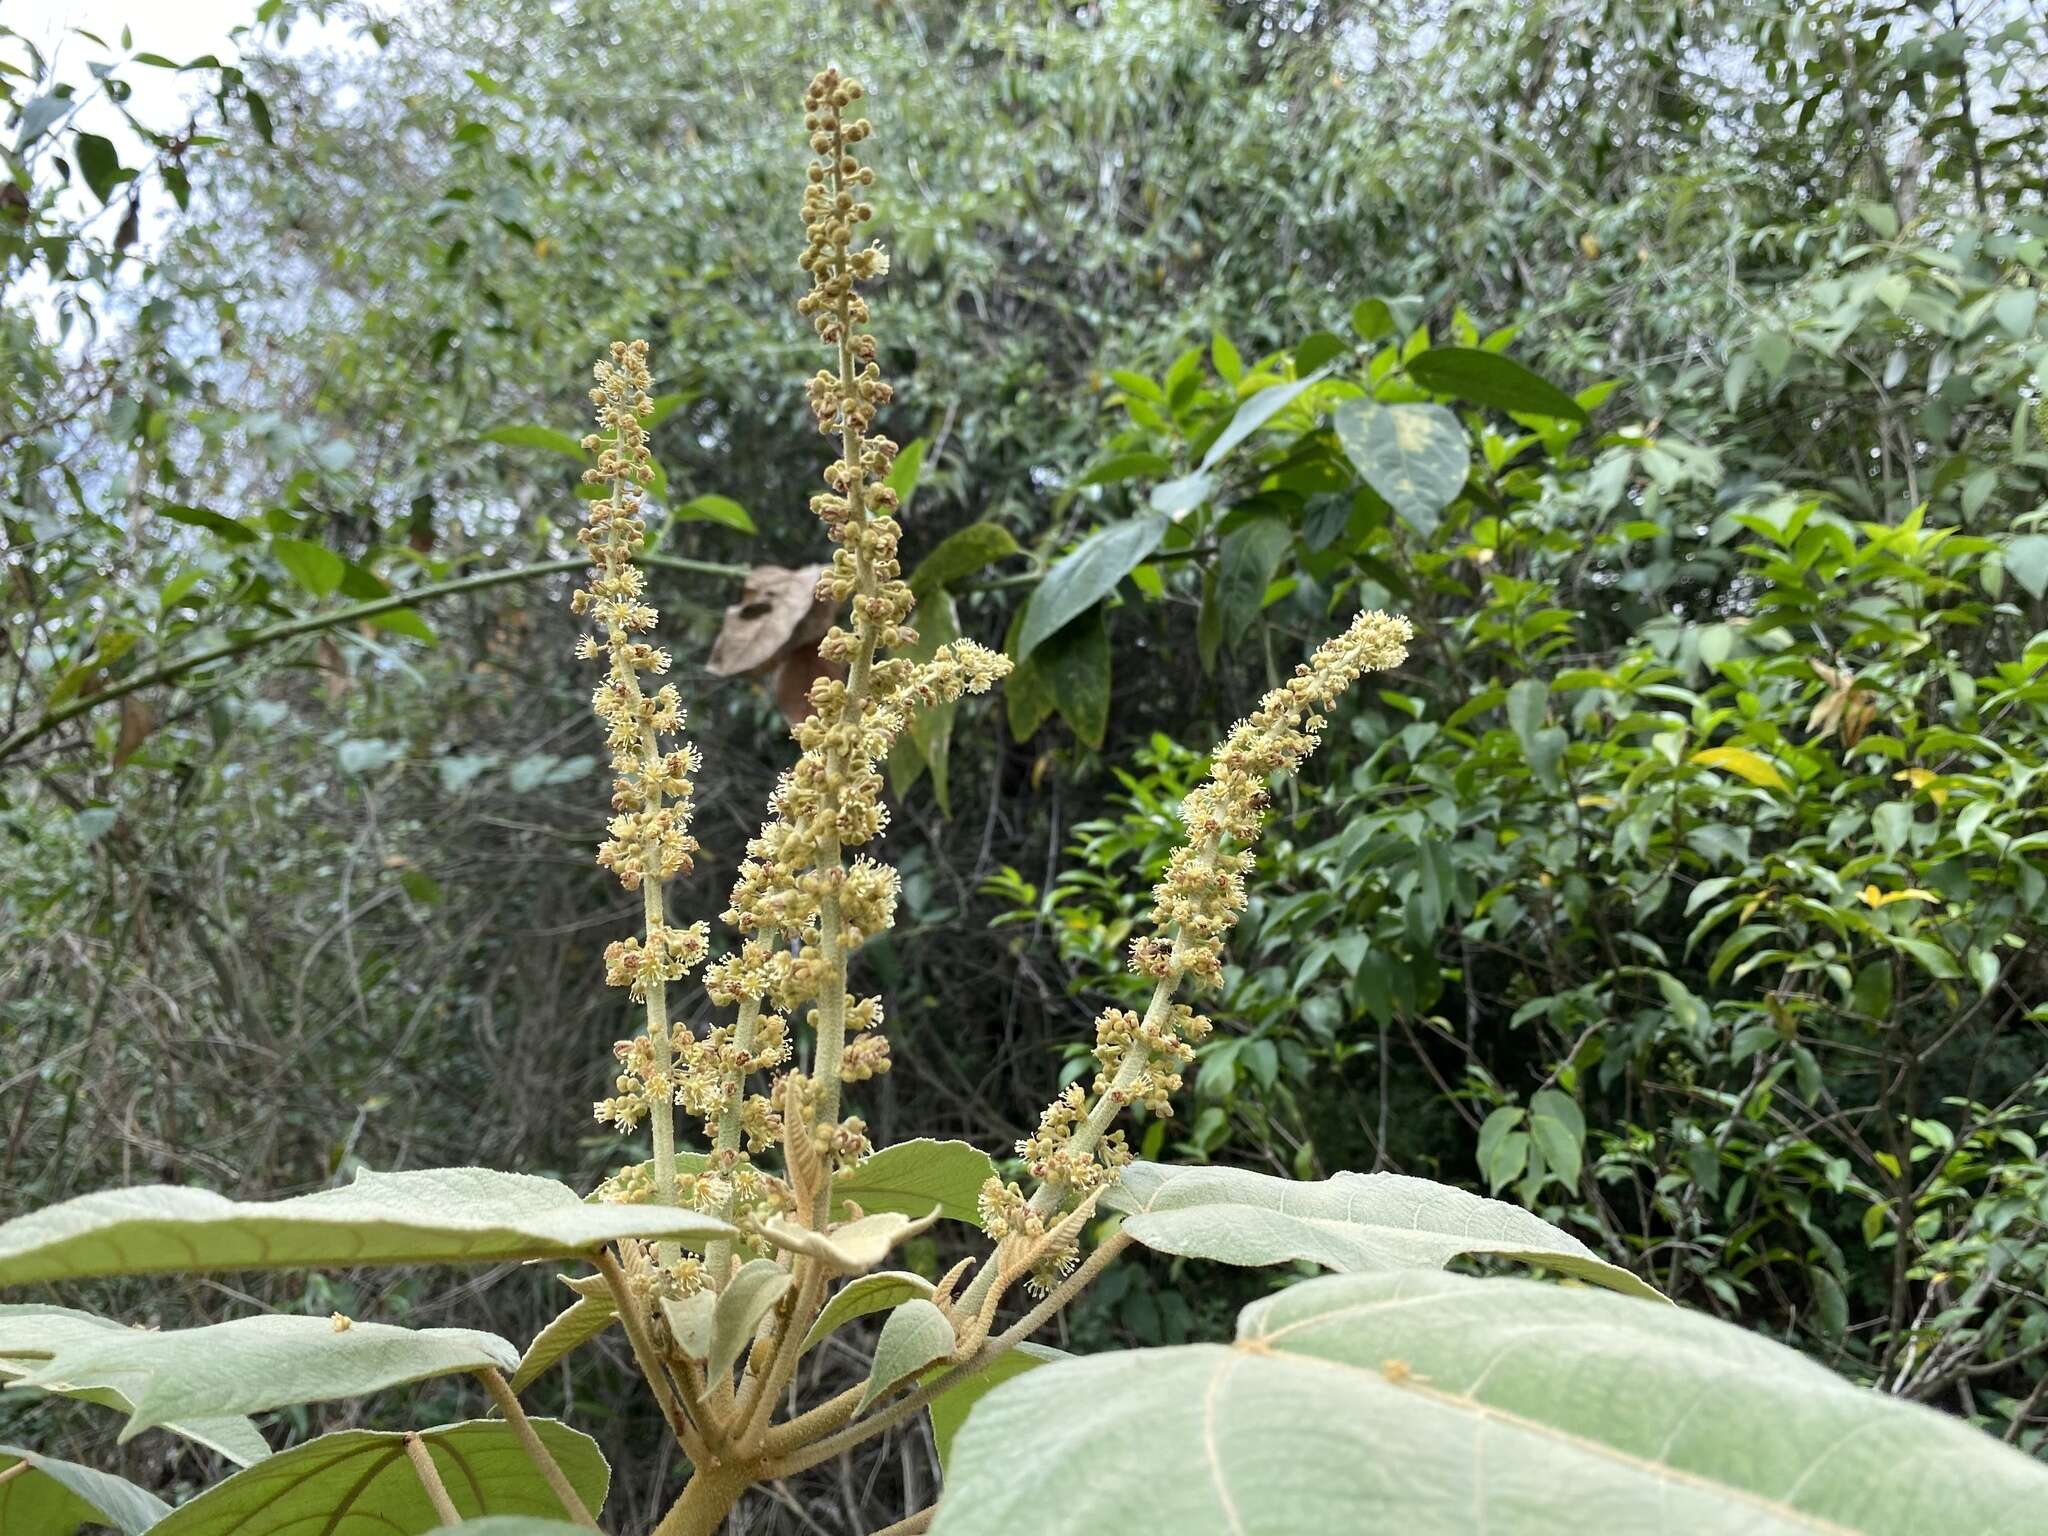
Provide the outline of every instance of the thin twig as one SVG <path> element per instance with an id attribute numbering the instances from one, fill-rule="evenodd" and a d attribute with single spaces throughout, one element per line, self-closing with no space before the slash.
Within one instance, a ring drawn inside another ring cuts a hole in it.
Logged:
<path id="1" fill-rule="evenodd" d="M 701 1449 L 701 1445 L 678 1405 L 663 1367 L 660 1351 L 655 1347 L 630 1286 L 614 1255 L 606 1248 L 599 1248 L 594 1256 L 594 1260 L 610 1291 L 641 1373 L 648 1382 L 675 1437 L 694 1462 Z"/>
<path id="2" fill-rule="evenodd" d="M 478 1373 L 529 1457 L 573 1521 L 591 1529 L 598 1529 L 597 1523 L 556 1460 L 539 1436 L 507 1381 L 497 1369 L 488 1367 Z"/>

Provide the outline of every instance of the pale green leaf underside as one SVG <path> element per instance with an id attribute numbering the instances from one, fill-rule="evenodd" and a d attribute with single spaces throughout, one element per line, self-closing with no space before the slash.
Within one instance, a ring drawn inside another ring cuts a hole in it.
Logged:
<path id="1" fill-rule="evenodd" d="M 71 1536 L 83 1526 L 110 1526 L 128 1536 L 139 1536 L 156 1525 L 168 1511 L 168 1506 L 148 1492 L 114 1476 L 13 1445 L 0 1443 L 0 1472 L 26 1461 L 31 1469 L 0 1482 L 0 1531 L 28 1536 Z"/>
<path id="2" fill-rule="evenodd" d="M 1441 513 L 1462 491 L 1470 466 L 1470 447 L 1465 431 L 1452 411 L 1438 405 L 1409 403 L 1390 405 L 1361 399 L 1344 402 L 1332 415 L 1342 449 L 1367 484 L 1406 522 L 1426 536 L 1437 527 Z"/>
<path id="3" fill-rule="evenodd" d="M 540 1375 L 576 1349 L 608 1328 L 618 1318 L 615 1303 L 608 1294 L 581 1296 L 537 1334 L 522 1357 L 510 1381 L 514 1391 L 521 1391 Z"/>
<path id="4" fill-rule="evenodd" d="M 0 1305 L 0 1383 L 26 1374 L 60 1347 L 103 1337 L 109 1332 L 122 1336 L 134 1332 L 119 1322 L 75 1309 L 41 1305 Z M 268 1444 L 252 1420 L 239 1415 L 167 1420 L 160 1427 L 214 1451 L 238 1465 L 248 1466 L 270 1454 Z M 125 1396 L 111 1389 L 50 1386 L 40 1389 L 130 1414 L 133 1406 Z"/>
<path id="5" fill-rule="evenodd" d="M 587 1204 L 565 1185 L 542 1178 L 469 1167 L 401 1173 L 363 1173 L 349 1186 L 276 1201 L 237 1202 L 203 1190 L 157 1185 L 88 1195 L 0 1224 L 0 1286 L 98 1275 L 422 1263 L 481 1263 L 577 1255 L 623 1237 L 700 1239 L 732 1232 L 728 1225 L 704 1214 L 645 1205 Z"/>
<path id="6" fill-rule="evenodd" d="M 850 1201 L 868 1215 L 888 1211 L 921 1218 L 936 1207 L 945 1218 L 972 1223 L 978 1221 L 977 1201 L 983 1184 L 997 1172 L 989 1156 L 963 1141 L 919 1138 L 888 1146 L 862 1161 L 851 1173 L 835 1177 L 832 1187 L 836 1218 Z"/>
<path id="7" fill-rule="evenodd" d="M 836 1225 L 827 1233 L 820 1233 L 787 1221 L 770 1221 L 760 1226 L 759 1235 L 776 1246 L 817 1259 L 835 1273 L 859 1274 L 881 1263 L 893 1248 L 928 1229 L 940 1214 L 935 1208 L 920 1221 L 896 1212 L 883 1212 Z"/>
<path id="8" fill-rule="evenodd" d="M 1157 1252 L 1251 1266 L 1306 1260 L 1343 1273 L 1441 1266 L 1457 1256 L 1492 1255 L 1527 1262 L 1624 1293 L 1657 1299 L 1659 1292 L 1629 1272 L 1600 1259 L 1585 1245 L 1522 1208 L 1427 1180 L 1391 1174 L 1341 1173 L 1324 1182 L 1299 1182 L 1241 1170 L 1213 1167 L 1172 1167 L 1140 1162 L 1129 1165 L 1103 1200 L 1104 1209 L 1125 1213 L 1124 1232 Z"/>
<path id="9" fill-rule="evenodd" d="M 1034 1528 L 1041 1511 L 1058 1508 L 1064 1536 L 1120 1536 L 1131 1528 L 1130 1490 L 1110 1469 L 1143 1466 L 1145 1523 L 1180 1536 L 1277 1536 L 1367 1529 L 1411 1536 L 1586 1536 L 1590 1532 L 1669 1532 L 1697 1536 L 2033 1536 L 2048 1508 L 2048 1470 L 1953 1418 L 1853 1386 L 1790 1349 L 1705 1316 L 1587 1289 L 1416 1272 L 1317 1278 L 1249 1307 L 1240 1317 L 1238 1346 L 1188 1346 L 1090 1357 L 1025 1375 L 988 1395 L 961 1429 L 934 1536 Z"/>
<path id="10" fill-rule="evenodd" d="M 338 1332 L 327 1319 L 273 1314 L 179 1331 L 89 1330 L 55 1343 L 49 1358 L 34 1363 L 11 1389 L 100 1389 L 115 1393 L 133 1407 L 119 1438 L 124 1442 L 146 1428 L 181 1420 L 227 1416 L 362 1395 L 432 1377 L 493 1367 L 511 1371 L 519 1362 L 516 1347 L 493 1334 L 453 1329 L 414 1330 L 360 1322 Z"/>
<path id="11" fill-rule="evenodd" d="M 857 1318 L 886 1309 L 913 1298 L 929 1298 L 933 1290 L 932 1283 L 918 1275 L 903 1271 L 883 1271 L 855 1278 L 837 1291 L 821 1312 L 804 1341 L 803 1350 L 808 1352 L 832 1333 Z"/>
<path id="12" fill-rule="evenodd" d="M 403 1433 L 354 1430 L 325 1435 L 277 1455 L 212 1487 L 151 1528 L 150 1536 L 414 1536 L 423 1536 L 441 1525 L 405 1452 Z M 481 1515 L 525 1515 L 562 1520 L 563 1510 L 520 1446 L 510 1426 L 500 1421 L 474 1421 L 421 1432 L 457 1512 L 466 1519 Z M 553 1420 L 536 1419 L 535 1429 L 586 1505 L 594 1512 L 602 1509 L 610 1472 L 594 1440 Z"/>
<path id="13" fill-rule="evenodd" d="M 958 1344 L 953 1326 L 933 1302 L 916 1297 L 897 1306 L 885 1322 L 878 1339 L 863 1395 L 855 1411 L 857 1416 L 891 1388 L 930 1365 L 951 1355 Z"/>
<path id="14" fill-rule="evenodd" d="M 961 1427 L 976 1404 L 999 1384 L 1038 1366 L 1075 1358 L 1064 1351 L 1033 1343 L 1024 1343 L 996 1357 L 987 1367 L 935 1396 L 927 1406 L 937 1456 L 943 1473 L 950 1468 L 951 1447 Z M 925 1374 L 926 1383 L 943 1374 L 944 1367 Z"/>
<path id="15" fill-rule="evenodd" d="M 707 1354 L 707 1378 L 714 1379 L 729 1372 L 741 1353 L 749 1347 L 759 1322 L 791 1286 L 791 1273 L 773 1260 L 759 1258 L 744 1265 L 718 1294 L 711 1316 Z"/>

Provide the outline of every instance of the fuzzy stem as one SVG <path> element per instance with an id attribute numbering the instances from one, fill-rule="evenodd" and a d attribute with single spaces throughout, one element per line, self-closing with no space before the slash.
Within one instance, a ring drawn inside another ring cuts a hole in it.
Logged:
<path id="1" fill-rule="evenodd" d="M 930 1505 L 886 1527 L 876 1530 L 870 1536 L 920 1536 L 928 1531 L 935 1516 L 936 1505 Z"/>
<path id="2" fill-rule="evenodd" d="M 822 1305 L 829 1278 L 822 1265 L 799 1259 L 800 1274 L 796 1301 L 774 1337 L 773 1353 L 766 1371 L 758 1377 L 749 1377 L 743 1388 L 734 1415 L 736 1443 L 750 1455 L 756 1450 L 774 1413 L 775 1403 L 786 1389 L 802 1357 L 801 1343 Z"/>
<path id="3" fill-rule="evenodd" d="M 594 1262 L 605 1279 L 641 1373 L 648 1383 L 674 1435 L 687 1453 L 701 1449 L 701 1444 L 678 1405 L 663 1368 L 661 1355 L 650 1336 L 629 1282 L 609 1249 L 599 1248 L 594 1256 Z"/>
<path id="4" fill-rule="evenodd" d="M 714 1153 L 729 1154 L 738 1151 L 742 1139 L 745 1071 L 737 1070 L 728 1075 L 715 1132 Z M 733 1044 L 740 1052 L 752 1052 L 761 1012 L 761 999 L 752 996 L 741 1003 L 734 1028 Z M 712 1286 L 721 1291 L 729 1280 L 733 1254 L 733 1240 L 722 1237 L 713 1240 L 706 1250 L 706 1267 Z M 729 1179 L 717 1215 L 728 1222 L 733 1218 L 737 1195 Z M 757 937 L 760 944 L 772 950 L 780 946 L 778 931 L 764 928 Z"/>
<path id="5" fill-rule="evenodd" d="M 405 1436 L 404 1447 L 438 1519 L 444 1524 L 453 1525 L 460 1523 L 462 1517 L 452 1502 L 435 1465 L 431 1453 L 420 1436 L 415 1433 Z"/>
<path id="6" fill-rule="evenodd" d="M 565 1511 L 575 1523 L 598 1530 L 597 1523 L 556 1460 L 539 1436 L 506 1379 L 493 1367 L 478 1373 L 519 1440 L 528 1457 L 547 1482 Z"/>
<path id="7" fill-rule="evenodd" d="M 654 1530 L 651 1536 L 714 1536 L 753 1479 L 749 1467 L 710 1461 L 695 1467 L 685 1489 Z"/>

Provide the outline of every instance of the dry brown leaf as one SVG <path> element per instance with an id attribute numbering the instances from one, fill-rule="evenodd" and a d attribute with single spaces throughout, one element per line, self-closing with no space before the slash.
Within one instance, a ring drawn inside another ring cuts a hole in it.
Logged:
<path id="1" fill-rule="evenodd" d="M 120 727 L 112 761 L 116 768 L 123 766 L 155 731 L 157 722 L 152 710 L 138 695 L 132 694 L 123 697 L 120 704 Z"/>
<path id="2" fill-rule="evenodd" d="M 706 668 L 718 677 L 763 673 L 794 648 L 813 649 L 833 622 L 834 604 L 817 599 L 816 586 L 825 568 L 817 565 L 793 569 L 763 564 L 750 570 L 739 599 L 725 610 L 724 620 Z"/>

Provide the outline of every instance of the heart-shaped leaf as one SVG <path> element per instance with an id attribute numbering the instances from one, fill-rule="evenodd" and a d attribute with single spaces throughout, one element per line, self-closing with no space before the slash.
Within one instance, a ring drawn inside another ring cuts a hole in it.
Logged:
<path id="1" fill-rule="evenodd" d="M 138 1536 L 151 1529 L 169 1512 L 169 1506 L 153 1495 L 113 1475 L 0 1442 L 0 1475 L 0 1499 L 0 1531 L 28 1536 L 71 1536 L 83 1527 L 111 1526 L 126 1536 Z M 24 1463 L 26 1471 L 11 1471 Z"/>
<path id="2" fill-rule="evenodd" d="M 1132 1528 L 1131 1489 L 1104 1468 L 1143 1467 L 1145 1525 L 1163 1531 L 1269 1536 L 1368 1529 L 1414 1536 L 1584 1536 L 1588 1532 L 1683 1532 L 1687 1536 L 1923 1536 L 1943 1530 L 2014 1536 L 2037 1529 L 2048 1503 L 2048 1469 L 1956 1418 L 1852 1385 L 1791 1349 L 1709 1317 L 1590 1289 L 1414 1272 L 1317 1278 L 1251 1305 L 1240 1317 L 1236 1346 L 1201 1345 L 1092 1356 L 1029 1372 L 986 1396 L 958 1434 L 933 1536 L 1043 1528 L 1047 1509 L 1067 1536 L 1121 1536 Z"/>
<path id="3" fill-rule="evenodd" d="M 1103 1209 L 1125 1213 L 1123 1232 L 1156 1251 L 1241 1265 L 1264 1265 L 1304 1260 L 1343 1272 L 1440 1267 L 1456 1256 L 1490 1254 L 1535 1264 L 1628 1294 L 1661 1300 L 1655 1289 L 1620 1267 L 1605 1262 L 1577 1240 L 1523 1209 L 1428 1180 L 1391 1174 L 1341 1173 L 1326 1182 L 1302 1182 L 1222 1167 L 1170 1167 L 1135 1161 L 1103 1198 Z"/>
<path id="4" fill-rule="evenodd" d="M 130 1404 L 130 1417 L 119 1437 L 123 1442 L 150 1427 L 363 1395 L 435 1376 L 491 1368 L 516 1369 L 519 1353 L 508 1341 L 488 1333 L 450 1329 L 413 1330 L 370 1323 L 342 1324 L 326 1319 L 271 1314 L 192 1329 L 160 1332 L 126 1329 L 52 1330 L 48 1358 L 32 1362 L 13 1387 L 111 1392 Z"/>
<path id="5" fill-rule="evenodd" d="M 881 1330 L 865 1389 L 855 1413 L 859 1414 L 897 1384 L 952 1354 L 958 1343 L 952 1324 L 933 1302 L 920 1298 L 902 1303 L 892 1311 Z"/>
<path id="6" fill-rule="evenodd" d="M 622 1237 L 700 1239 L 733 1233 L 730 1225 L 701 1213 L 643 1205 L 588 1205 L 566 1186 L 549 1179 L 473 1167 L 399 1173 L 361 1173 L 352 1185 L 276 1201 L 239 1202 L 202 1190 L 160 1185 L 90 1194 L 0 1224 L 0 1286 L 102 1275 L 423 1263 L 484 1263 L 581 1255 Z"/>
<path id="7" fill-rule="evenodd" d="M 1367 484 L 1419 533 L 1428 536 L 1438 528 L 1441 512 L 1462 492 L 1471 463 L 1468 437 L 1454 414 L 1442 406 L 1413 403 L 1385 405 L 1365 399 L 1346 400 L 1332 415 L 1343 451 Z"/>
<path id="8" fill-rule="evenodd" d="M 151 1528 L 150 1536 L 408 1536 L 424 1536 L 441 1525 L 407 1455 L 403 1433 L 354 1430 L 325 1435 L 278 1454 L 211 1487 Z M 419 1432 L 453 1504 L 461 1516 L 524 1515 L 558 1519 L 565 1513 L 509 1424 L 496 1420 L 468 1422 Z M 594 1440 L 553 1420 L 536 1419 L 532 1427 L 588 1509 L 602 1510 L 610 1472 Z"/>

